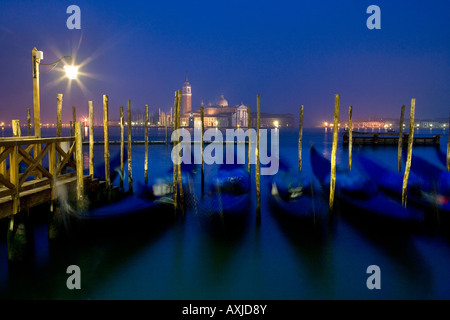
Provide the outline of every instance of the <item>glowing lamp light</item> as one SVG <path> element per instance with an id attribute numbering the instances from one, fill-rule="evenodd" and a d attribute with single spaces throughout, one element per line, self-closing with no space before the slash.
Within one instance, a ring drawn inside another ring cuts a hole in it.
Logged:
<path id="1" fill-rule="evenodd" d="M 65 65 L 67 66 L 64 66 L 66 73 L 67 78 L 70 79 L 75 79 L 77 78 L 78 70 L 78 66 L 71 66 Z"/>

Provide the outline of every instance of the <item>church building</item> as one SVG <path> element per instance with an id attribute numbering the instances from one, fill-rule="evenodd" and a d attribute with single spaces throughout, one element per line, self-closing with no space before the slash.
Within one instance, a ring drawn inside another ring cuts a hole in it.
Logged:
<path id="1" fill-rule="evenodd" d="M 248 111 L 247 106 L 242 103 L 239 105 L 229 106 L 228 102 L 222 94 L 214 106 L 210 101 L 205 108 L 203 101 L 201 103 L 201 107 L 204 107 L 204 124 L 205 128 L 217 127 L 220 128 L 248 128 Z M 195 110 L 192 109 L 192 89 L 187 76 L 182 88 L 181 107 L 181 116 L 180 123 L 181 127 L 201 127 L 201 117 L 200 108 Z M 264 114 L 264 118 L 266 116 L 271 119 L 263 122 L 263 114 L 261 114 L 261 127 L 293 127 L 294 120 L 293 115 L 289 114 L 279 115 Z M 280 117 L 280 121 L 276 120 L 273 116 Z M 256 123 L 252 120 L 252 126 L 254 127 Z"/>

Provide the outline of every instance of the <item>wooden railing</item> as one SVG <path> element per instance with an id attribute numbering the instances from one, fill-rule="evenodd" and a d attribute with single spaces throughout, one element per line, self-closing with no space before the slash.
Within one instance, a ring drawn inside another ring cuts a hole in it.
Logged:
<path id="1" fill-rule="evenodd" d="M 0 138 L 0 199 L 4 199 L 10 196 L 13 203 L 12 210 L 9 214 L 15 214 L 20 211 L 20 196 L 22 192 L 38 187 L 49 185 L 51 189 L 51 201 L 55 196 L 55 186 L 56 182 L 76 175 L 78 171 L 83 171 L 82 163 L 80 160 L 81 166 L 72 159 L 77 158 L 83 159 L 81 153 L 78 157 L 77 150 L 81 150 L 81 139 L 73 137 L 50 138 L 22 137 Z M 69 145 L 68 151 L 64 151 L 60 144 L 68 141 Z M 48 162 L 48 167 L 43 167 L 42 160 L 45 158 Z M 21 171 L 21 162 L 25 165 Z"/>

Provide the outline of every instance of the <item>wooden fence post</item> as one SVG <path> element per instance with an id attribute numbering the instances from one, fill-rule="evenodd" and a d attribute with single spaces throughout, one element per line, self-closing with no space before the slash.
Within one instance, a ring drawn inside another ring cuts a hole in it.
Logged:
<path id="1" fill-rule="evenodd" d="M 15 187 L 13 195 L 12 193 L 13 202 L 12 213 L 10 220 L 9 228 L 7 232 L 8 259 L 11 261 L 18 261 L 24 259 L 27 240 L 26 230 L 24 224 L 20 222 L 20 215 L 16 215 L 19 213 L 20 209 L 19 166 L 18 160 L 19 156 L 18 150 L 19 146 L 15 145 L 11 154 L 10 155 L 10 181 Z M 19 120 L 12 120 L 13 136 L 20 136 L 20 127 Z"/>

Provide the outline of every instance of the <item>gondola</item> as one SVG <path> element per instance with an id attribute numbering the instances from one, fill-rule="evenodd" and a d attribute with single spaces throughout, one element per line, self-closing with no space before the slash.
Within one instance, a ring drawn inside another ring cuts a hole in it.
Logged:
<path id="1" fill-rule="evenodd" d="M 120 167 L 121 161 L 120 152 L 116 152 L 110 159 L 110 181 L 113 182 L 116 178 L 116 177 L 120 175 Z M 105 180 L 105 162 L 103 161 L 94 166 L 94 177 L 100 180 Z M 128 157 L 126 148 L 124 150 L 123 159 L 125 165 Z M 89 174 L 89 169 L 85 169 L 83 174 Z"/>
<path id="2" fill-rule="evenodd" d="M 143 229 L 142 230 L 150 229 L 157 226 L 165 226 L 174 221 L 173 206 L 173 202 L 168 198 L 155 196 L 152 191 L 151 187 L 145 186 L 140 186 L 136 192 L 110 204 L 88 210 L 79 211 L 75 210 L 68 210 L 65 215 L 65 219 L 72 231 L 81 232 L 84 234 L 113 234 L 117 232 L 123 233 L 129 230 Z"/>
<path id="3" fill-rule="evenodd" d="M 356 166 L 375 182 L 380 189 L 388 194 L 400 199 L 402 198 L 403 183 L 404 177 L 404 173 L 396 170 L 392 170 L 380 164 L 376 161 L 362 154 L 354 154 L 354 162 Z M 430 205 L 429 201 L 424 197 L 422 192 L 429 188 L 428 182 L 417 175 L 413 172 L 410 172 L 408 179 L 407 196 L 408 202 L 419 207 L 424 208 Z"/>
<path id="4" fill-rule="evenodd" d="M 269 187 L 271 191 L 270 203 L 271 207 L 271 211 L 278 219 L 288 223 L 301 224 L 315 224 L 320 222 L 328 212 L 328 206 L 319 194 L 321 191 L 315 184 L 312 178 L 300 172 L 290 170 L 288 166 L 280 161 L 279 172 L 272 177 Z"/>
<path id="5" fill-rule="evenodd" d="M 450 173 L 441 165 L 437 165 L 417 155 L 413 155 L 411 161 L 411 171 L 427 183 L 423 188 L 422 193 L 430 202 L 434 202 L 439 210 L 447 212 L 450 212 Z"/>
<path id="6" fill-rule="evenodd" d="M 438 147 L 436 148 L 435 148 L 437 155 L 438 159 L 442 165 L 446 167 L 447 165 L 447 156 L 446 152 L 444 152 Z"/>
<path id="7" fill-rule="evenodd" d="M 398 199 L 392 198 L 381 192 L 375 182 L 354 167 L 351 172 L 347 169 L 337 168 L 336 174 L 335 195 L 336 200 L 342 205 L 341 213 L 346 214 L 350 214 L 362 221 L 384 225 L 384 222 L 399 223 L 420 223 L 424 221 L 424 215 L 422 211 L 409 206 L 405 208 Z M 322 155 L 318 153 L 314 146 L 311 146 L 311 163 L 314 175 L 315 175 L 324 189 L 329 191 L 331 167 L 330 161 Z"/>
<path id="8" fill-rule="evenodd" d="M 205 194 L 198 199 L 196 206 L 196 213 L 201 225 L 209 231 L 211 231 L 215 234 L 225 232 L 231 233 L 242 230 L 245 226 L 250 215 L 250 176 L 243 165 L 227 164 L 221 164 L 216 173 L 208 177 Z"/>

